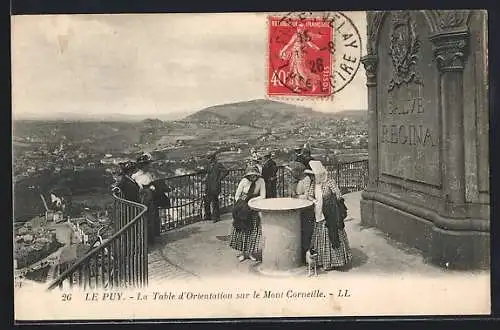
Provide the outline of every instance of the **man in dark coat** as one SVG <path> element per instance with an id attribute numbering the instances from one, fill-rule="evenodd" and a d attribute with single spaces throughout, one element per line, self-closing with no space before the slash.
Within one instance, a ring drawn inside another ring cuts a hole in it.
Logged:
<path id="1" fill-rule="evenodd" d="M 225 178 L 228 173 L 228 171 L 222 164 L 218 162 L 215 153 L 208 154 L 209 163 L 206 170 L 205 183 L 206 188 L 206 192 L 204 198 L 205 220 L 213 220 L 214 223 L 220 220 L 219 200 L 219 196 L 221 192 L 221 181 Z M 213 212 L 213 218 L 211 217 Z"/>
<path id="2" fill-rule="evenodd" d="M 262 176 L 265 182 L 266 192 L 266 198 L 277 198 L 277 173 L 278 169 L 277 165 L 274 161 L 271 156 L 271 152 L 267 152 L 264 156 L 264 162 L 262 166 Z"/>

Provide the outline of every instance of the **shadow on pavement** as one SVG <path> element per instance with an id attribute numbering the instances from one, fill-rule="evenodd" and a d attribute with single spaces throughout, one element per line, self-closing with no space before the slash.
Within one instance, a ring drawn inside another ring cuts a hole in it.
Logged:
<path id="1" fill-rule="evenodd" d="M 367 255 L 359 249 L 355 248 L 353 248 L 351 249 L 352 255 L 352 260 L 350 268 L 356 268 L 361 266 L 367 263 L 368 259 L 369 259 Z"/>
<path id="2" fill-rule="evenodd" d="M 180 230 L 170 231 L 163 233 L 160 237 L 162 242 L 173 242 L 188 238 L 189 237 L 194 234 L 201 232 L 199 226 L 193 226 L 191 227 L 185 227 Z"/>

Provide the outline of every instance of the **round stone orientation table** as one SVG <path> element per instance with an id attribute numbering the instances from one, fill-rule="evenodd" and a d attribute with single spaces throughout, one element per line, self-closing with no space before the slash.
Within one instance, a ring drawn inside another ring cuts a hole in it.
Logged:
<path id="1" fill-rule="evenodd" d="M 300 215 L 302 209 L 309 207 L 313 204 L 312 201 L 302 199 L 290 198 L 268 198 L 262 199 L 250 200 L 248 204 L 250 208 L 260 212 L 263 238 L 262 263 L 257 266 L 256 270 L 265 275 L 290 275 L 302 269 L 301 228 L 301 222 Z"/>

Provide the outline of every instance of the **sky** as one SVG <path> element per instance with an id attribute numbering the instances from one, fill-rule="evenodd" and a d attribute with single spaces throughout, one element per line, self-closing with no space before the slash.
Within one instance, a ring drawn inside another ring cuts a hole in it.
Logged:
<path id="1" fill-rule="evenodd" d="M 170 116 L 183 116 L 213 105 L 265 98 L 267 33 L 266 13 L 233 13 L 229 14 L 164 14 L 62 15 L 12 16 L 12 102 L 14 119 L 64 119 L 69 116 L 92 119 L 99 119 L 114 115 L 163 118 Z M 365 73 L 362 64 L 352 82 L 335 96 L 332 101 L 318 100 L 304 100 L 288 102 L 307 106 L 319 111 L 329 112 L 367 108 L 367 98 Z M 366 17 L 364 12 L 344 12 L 358 28 L 363 46 L 366 42 Z"/>

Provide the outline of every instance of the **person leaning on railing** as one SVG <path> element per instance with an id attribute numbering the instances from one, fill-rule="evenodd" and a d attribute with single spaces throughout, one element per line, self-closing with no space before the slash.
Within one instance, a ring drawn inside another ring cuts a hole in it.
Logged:
<path id="1" fill-rule="evenodd" d="M 136 202 L 140 202 L 140 198 L 139 187 L 137 183 L 130 177 L 137 169 L 135 163 L 131 161 L 127 161 L 119 164 L 120 168 L 120 172 L 116 179 L 116 184 L 112 188 L 113 192 L 118 193 L 122 193 L 122 196 L 124 199 Z"/>
<path id="2" fill-rule="evenodd" d="M 204 201 L 205 220 L 213 220 L 214 223 L 219 221 L 220 219 L 219 196 L 221 192 L 221 181 L 227 176 L 229 172 L 221 163 L 217 161 L 217 157 L 216 153 L 209 153 L 208 156 L 209 163 L 206 169 L 204 178 L 205 184 L 206 189 L 204 197 Z"/>
<path id="3" fill-rule="evenodd" d="M 160 235 L 161 227 L 159 215 L 159 210 L 155 198 L 155 192 L 156 188 L 153 184 L 154 179 L 149 169 L 152 161 L 152 157 L 149 153 L 145 153 L 138 157 L 136 162 L 137 170 L 131 177 L 139 186 L 140 190 L 140 202 L 148 207 L 147 214 L 147 224 L 148 228 L 147 233 L 148 233 L 147 237 L 148 245 L 152 245 L 156 237 Z"/>

